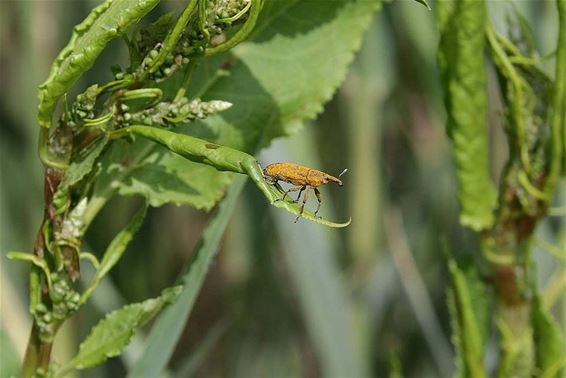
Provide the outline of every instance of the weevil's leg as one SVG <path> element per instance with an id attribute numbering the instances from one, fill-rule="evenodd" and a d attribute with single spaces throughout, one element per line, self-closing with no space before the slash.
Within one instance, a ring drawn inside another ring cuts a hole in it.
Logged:
<path id="1" fill-rule="evenodd" d="M 296 218 L 294 222 L 296 223 L 302 215 L 304 210 L 305 205 L 308 198 L 310 187 L 305 186 L 302 188 L 306 189 L 304 193 L 303 199 L 300 211 L 300 213 Z"/>
<path id="2" fill-rule="evenodd" d="M 278 182 L 275 182 L 273 185 L 277 188 L 280 193 L 283 193 L 284 191 L 284 190 Z"/>
<path id="3" fill-rule="evenodd" d="M 284 193 L 285 191 L 281 185 L 280 185 L 278 181 L 275 181 L 273 184 L 279 192 L 280 193 Z M 278 202 L 282 200 L 281 198 L 276 198 L 274 202 Z"/>
<path id="4" fill-rule="evenodd" d="M 303 191 L 308 187 L 305 186 L 301 186 L 303 187 L 300 187 L 299 193 L 295 202 L 298 202 Z"/>
<path id="5" fill-rule="evenodd" d="M 293 187 L 287 190 L 284 194 L 282 198 L 282 200 L 284 200 L 288 193 L 292 192 L 299 191 L 299 196 L 297 197 L 300 197 L 301 193 L 304 189 L 304 185 L 303 187 L 297 186 L 298 187 Z M 298 199 L 297 200 L 298 202 Z"/>
<path id="6" fill-rule="evenodd" d="M 318 201 L 318 205 L 316 211 L 315 210 L 314 214 L 316 217 L 318 213 L 319 212 L 322 201 L 322 199 L 320 191 L 316 188 L 314 188 L 314 191 Z"/>
<path id="7" fill-rule="evenodd" d="M 284 193 L 282 198 L 278 198 L 276 201 L 276 202 L 280 201 L 284 201 L 285 199 L 285 198 L 289 192 L 292 192 L 300 190 L 302 191 L 302 187 L 293 187 L 284 192 Z"/>

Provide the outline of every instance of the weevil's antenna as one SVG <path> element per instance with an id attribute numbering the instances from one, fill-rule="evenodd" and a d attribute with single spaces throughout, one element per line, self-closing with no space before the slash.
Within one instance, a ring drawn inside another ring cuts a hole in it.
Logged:
<path id="1" fill-rule="evenodd" d="M 347 168 L 345 169 L 339 174 L 338 178 L 339 178 L 343 175 L 349 170 Z"/>

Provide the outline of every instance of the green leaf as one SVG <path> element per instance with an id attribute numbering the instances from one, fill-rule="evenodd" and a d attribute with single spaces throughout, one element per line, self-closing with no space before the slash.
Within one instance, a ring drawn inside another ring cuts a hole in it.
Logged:
<path id="1" fill-rule="evenodd" d="M 246 153 L 227 147 L 205 141 L 205 140 L 153 127 L 134 125 L 110 133 L 112 138 L 117 138 L 125 136 L 143 136 L 166 147 L 171 151 L 191 161 L 209 165 L 220 171 L 229 171 L 248 175 L 273 206 L 285 209 L 294 214 L 313 221 L 332 227 L 344 227 L 349 225 L 350 221 L 343 223 L 336 223 L 325 220 L 308 211 L 301 212 L 301 207 L 296 201 L 283 201 L 280 187 L 267 182 L 257 161 L 254 157 Z"/>
<path id="2" fill-rule="evenodd" d="M 463 0 L 458 2 L 452 1 L 441 1 L 437 3 L 438 11 L 438 22 L 441 35 L 438 57 L 445 94 L 445 103 L 447 111 L 447 130 L 453 145 L 453 155 L 456 163 L 458 184 L 458 196 L 461 208 L 460 219 L 462 224 L 476 230 L 482 230 L 492 225 L 494 221 L 493 210 L 496 204 L 496 190 L 490 177 L 489 168 L 487 125 L 486 77 L 484 61 L 486 15 L 485 2 L 478 0 Z"/>
<path id="3" fill-rule="evenodd" d="M 552 120 L 552 158 L 550 187 L 554 188 L 556 178 L 560 169 L 560 164 L 562 164 L 562 175 L 566 175 L 566 0 L 556 0 L 559 18 L 559 26 L 556 57 L 556 66 L 555 85 Z"/>
<path id="4" fill-rule="evenodd" d="M 288 198 L 284 201 L 277 200 L 282 197 L 282 193 L 274 186 L 268 184 L 266 188 L 269 192 L 267 196 L 271 201 L 271 205 L 275 206 L 275 207 L 284 209 L 293 214 L 299 216 L 300 212 L 301 205 L 298 203 Z M 324 225 L 328 227 L 341 228 L 350 225 L 351 219 L 344 222 L 333 222 L 318 216 L 311 212 L 305 209 L 300 217 L 308 220 Z"/>
<path id="5" fill-rule="evenodd" d="M 489 316 L 489 297 L 485 286 L 480 280 L 476 271 L 471 269 L 465 273 L 459 268 L 454 260 L 450 259 L 448 264 L 452 282 L 452 286 L 448 293 L 448 304 L 452 328 L 452 340 L 456 350 L 457 377 L 487 377 L 483 362 L 490 323 Z"/>
<path id="6" fill-rule="evenodd" d="M 73 369 L 83 369 L 98 365 L 103 362 L 109 357 L 113 357 L 119 355 L 129 343 L 136 330 L 152 318 L 167 305 L 175 301 L 182 289 L 179 285 L 163 290 L 161 296 L 141 302 L 127 305 L 120 309 L 110 313 L 92 329 L 90 333 L 80 346 L 78 355 L 66 366 L 57 373 L 57 376 L 63 376 Z"/>
<path id="7" fill-rule="evenodd" d="M 553 319 L 544 306 L 538 294 L 532 302 L 532 321 L 534 334 L 536 357 L 536 367 L 542 374 L 539 376 L 548 378 L 557 377 L 561 377 L 560 371 L 564 366 L 566 359 L 564 352 L 564 341 L 560 327 L 557 322 Z"/>
<path id="8" fill-rule="evenodd" d="M 65 173 L 65 175 L 58 188 L 58 190 L 67 189 L 76 184 L 92 171 L 92 169 L 96 160 L 100 155 L 109 140 L 104 136 L 93 142 L 93 146 L 91 147 L 80 156 L 71 164 Z"/>
<path id="9" fill-rule="evenodd" d="M 95 184 L 95 196 L 110 188 L 125 196 L 141 194 L 146 197 L 149 205 L 156 207 L 169 203 L 180 205 L 189 204 L 198 209 L 210 210 L 222 195 L 225 187 L 230 181 L 231 173 L 220 173 L 210 166 L 189 161 L 178 155 L 169 152 L 167 148 L 158 145 L 150 141 L 139 138 L 133 144 L 122 140 L 114 141 L 111 149 L 102 160 L 103 171 Z"/>
<path id="10" fill-rule="evenodd" d="M 98 268 L 88 287 L 82 295 L 79 302 L 81 304 L 85 303 L 91 294 L 105 275 L 116 265 L 140 227 L 145 217 L 147 209 L 147 204 L 142 209 L 137 212 L 128 225 L 115 236 L 106 250 Z"/>
<path id="11" fill-rule="evenodd" d="M 45 275 L 50 291 L 52 288 L 51 273 L 48 265 L 46 261 L 42 258 L 36 255 L 31 253 L 14 251 L 9 251 L 6 255 L 8 259 L 15 260 L 26 261 L 30 262 L 35 266 L 41 269 Z M 30 282 L 30 293 L 33 294 L 37 293 L 38 289 L 36 286 L 36 282 Z M 36 278 L 34 274 L 30 275 L 30 279 L 34 279 Z M 34 306 L 30 305 L 30 308 L 33 313 L 34 310 Z M 35 301 L 32 296 L 32 300 L 30 302 L 34 303 Z"/>
<path id="12" fill-rule="evenodd" d="M 215 214 L 203 234 L 184 269 L 180 281 L 184 284 L 183 289 L 177 301 L 164 312 L 156 321 L 147 340 L 147 347 L 135 366 L 129 373 L 129 377 L 152 376 L 159 376 L 168 362 L 181 335 L 211 264 L 218 251 L 218 245 L 235 206 L 240 193 L 246 181 L 246 176 L 237 176 L 229 189 L 226 197 L 220 204 Z"/>
<path id="13" fill-rule="evenodd" d="M 300 129 L 304 121 L 315 118 L 343 80 L 355 52 L 360 46 L 363 33 L 367 28 L 380 0 L 340 0 L 325 2 L 307 0 L 303 1 L 269 1 L 265 3 L 251 41 L 240 44 L 232 50 L 233 54 L 225 53 L 203 59 L 193 74 L 188 91 L 189 97 L 200 97 L 204 100 L 221 100 L 230 102 L 234 105 L 224 112 L 178 129 L 184 133 L 252 154 L 278 136 L 287 135 Z M 186 162 L 162 149 L 136 140 L 133 147 L 125 151 L 123 142 L 113 147 L 113 157 L 106 161 L 106 173 L 112 186 L 118 187 L 120 193 L 125 195 L 140 194 L 148 196 L 149 203 L 155 206 L 170 202 L 209 209 L 221 198 L 230 176 L 207 167 L 196 168 L 197 164 Z M 123 166 L 119 177 L 110 169 L 123 160 L 136 160 L 135 164 Z M 144 157 L 138 161 L 136 157 L 140 152 Z M 99 191 L 105 190 L 99 185 Z"/>
<path id="14" fill-rule="evenodd" d="M 49 128 L 51 125 L 53 113 L 59 98 L 76 82 L 79 77 L 93 65 L 96 59 L 109 41 L 123 34 L 135 23 L 157 5 L 160 0 L 107 0 L 91 11 L 84 21 L 76 26 L 69 42 L 54 61 L 48 78 L 39 88 L 38 120 L 41 126 Z"/>

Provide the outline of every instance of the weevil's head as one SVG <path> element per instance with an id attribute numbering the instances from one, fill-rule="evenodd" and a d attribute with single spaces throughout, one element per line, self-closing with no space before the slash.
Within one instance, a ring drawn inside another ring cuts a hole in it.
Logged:
<path id="1" fill-rule="evenodd" d="M 277 182 L 277 178 L 276 180 L 270 173 L 269 168 L 270 166 L 265 167 L 262 172 L 263 174 L 264 179 L 268 182 L 273 184 Z"/>

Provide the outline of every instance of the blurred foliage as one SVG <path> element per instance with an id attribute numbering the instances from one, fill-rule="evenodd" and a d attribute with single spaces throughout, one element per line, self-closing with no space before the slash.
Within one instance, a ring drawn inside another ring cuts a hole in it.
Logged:
<path id="1" fill-rule="evenodd" d="M 225 376 L 300 376 L 345 375 L 340 369 L 356 366 L 356 372 L 376 376 L 447 376 L 454 373 L 453 352 L 448 347 L 451 332 L 446 292 L 451 280 L 443 250 L 445 240 L 456 259 L 469 263 L 479 248 L 477 237 L 459 226 L 456 180 L 445 130 L 439 71 L 435 60 L 438 38 L 435 15 L 413 1 L 397 1 L 386 4 L 376 16 L 343 85 L 316 120 L 290 139 L 280 139 L 258 157 L 263 165 L 275 161 L 293 161 L 336 174 L 346 167 L 350 168 L 343 188 L 324 188 L 323 216 L 333 219 L 353 218 L 353 224 L 344 230 L 324 230 L 303 220 L 294 225 L 292 215 L 274 211 L 253 186 L 248 184 L 237 204 L 188 321 L 169 363 L 170 376 Z M 43 195 L 41 166 L 37 155 L 36 88 L 48 74 L 50 63 L 69 37 L 70 31 L 97 2 L 64 1 L 54 2 L 0 2 L 0 66 L 5 90 L 0 93 L 0 251 L 31 249 L 42 214 Z M 148 210 L 148 217 L 119 263 L 93 295 L 92 300 L 58 338 L 55 359 L 65 365 L 93 325 L 106 313 L 128 303 L 157 296 L 163 288 L 172 285 L 203 233 L 211 215 L 186 207 L 166 206 Z M 29 332 L 27 266 L 0 260 L 1 287 L 1 376 L 12 374 L 23 354 Z M 139 207 L 139 198 L 118 198 L 111 200 L 94 221 L 87 234 L 85 250 L 102 252 Z M 537 269 L 535 277 L 540 288 L 559 289 L 557 299 L 537 315 L 544 321 L 539 332 L 553 332 L 546 310 L 559 317 L 563 333 L 566 322 L 565 284 L 559 280 L 565 262 L 536 247 L 534 255 Z M 552 56 L 557 28 L 555 1 L 512 1 L 533 29 L 533 38 L 541 56 Z M 143 345 L 138 336 L 123 355 L 97 368 L 81 372 L 81 376 L 124 376 L 142 355 Z M 112 77 L 107 67 L 127 57 L 122 43 L 112 42 L 78 84 L 84 85 Z M 535 237 L 551 243 L 565 256 L 566 224 L 564 214 L 540 222 Z M 490 154 L 495 158 L 490 168 L 495 174 L 506 157 L 506 145 L 499 131 L 491 128 Z M 503 29 L 511 7 L 492 1 L 488 3 L 488 16 Z M 487 341 L 485 360 L 488 372 L 493 372 L 497 355 L 493 339 Z M 554 205 L 566 206 L 566 183 L 562 179 Z M 180 3 L 171 1 L 157 5 L 156 13 L 180 9 Z M 545 72 L 553 76 L 552 59 L 543 59 Z M 501 115 L 491 108 L 490 123 L 495 124 Z M 336 356 L 354 365 L 336 367 Z"/>

